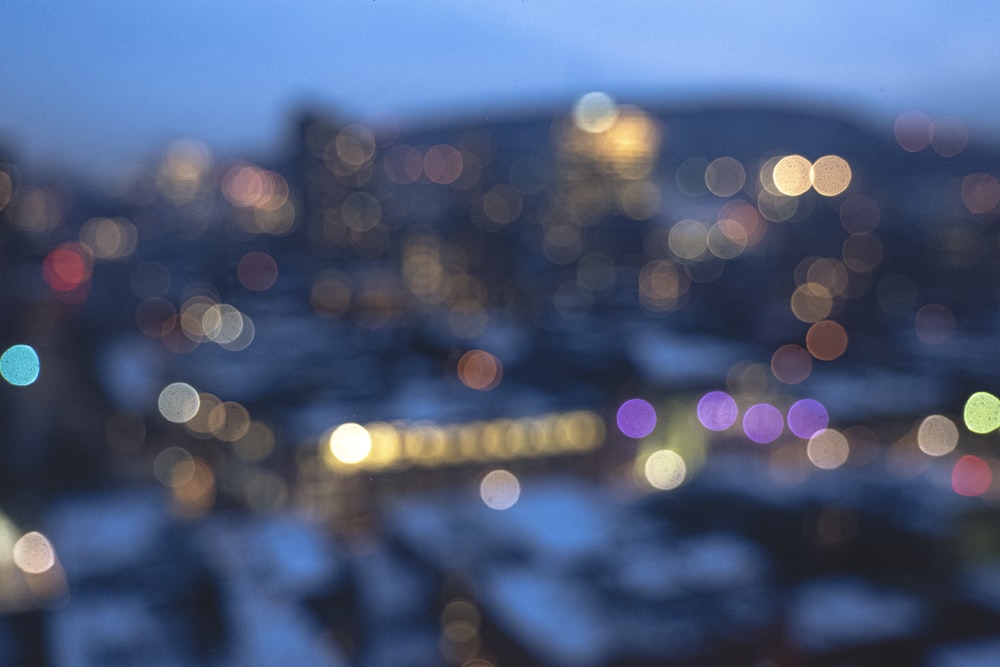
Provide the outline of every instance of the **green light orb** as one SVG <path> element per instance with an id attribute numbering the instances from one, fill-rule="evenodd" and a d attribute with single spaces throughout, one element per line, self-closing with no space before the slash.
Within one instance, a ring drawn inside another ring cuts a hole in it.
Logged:
<path id="1" fill-rule="evenodd" d="M 0 374 L 9 383 L 16 386 L 24 386 L 32 384 L 38 377 L 40 369 L 39 357 L 31 346 L 19 344 L 10 347 L 0 357 Z"/>
<path id="2" fill-rule="evenodd" d="M 976 392 L 970 396 L 965 405 L 964 412 L 964 420 L 968 429 L 975 433 L 985 434 L 1000 428 L 1000 399 L 988 392 Z"/>

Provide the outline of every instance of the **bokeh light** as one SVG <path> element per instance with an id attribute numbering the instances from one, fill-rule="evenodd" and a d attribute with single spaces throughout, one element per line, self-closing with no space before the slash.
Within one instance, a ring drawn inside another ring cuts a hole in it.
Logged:
<path id="1" fill-rule="evenodd" d="M 337 461 L 348 464 L 356 464 L 364 460 L 371 453 L 372 439 L 367 429 L 356 423 L 346 423 L 337 427 L 330 435 L 328 441 L 329 450 Z"/>
<path id="2" fill-rule="evenodd" d="M 772 181 L 780 194 L 793 197 L 801 195 L 808 191 L 812 184 L 811 179 L 811 169 L 812 165 L 809 160 L 800 155 L 787 155 L 778 160 L 772 171 Z"/>
<path id="3" fill-rule="evenodd" d="M 272 256 L 266 252 L 254 251 L 243 256 L 237 264 L 237 276 L 240 283 L 247 289 L 253 291 L 265 291 L 274 285 L 278 276 L 278 265 Z"/>
<path id="4" fill-rule="evenodd" d="M 772 356 L 771 363 L 771 371 L 775 378 L 785 384 L 798 384 L 808 378 L 812 371 L 812 357 L 807 350 L 798 345 L 792 344 L 787 344 L 778 348 Z"/>
<path id="5" fill-rule="evenodd" d="M 18 344 L 10 347 L 0 355 L 0 374 L 9 384 L 17 386 L 26 386 L 36 382 L 40 372 L 40 361 L 37 353 L 32 346 L 22 344 Z"/>
<path id="6" fill-rule="evenodd" d="M 922 451 L 931 456 L 943 456 L 953 451 L 957 446 L 959 439 L 959 431 L 954 421 L 944 415 L 930 415 L 922 420 L 917 433 L 917 444 Z"/>
<path id="7" fill-rule="evenodd" d="M 734 398 L 726 392 L 718 391 L 712 391 L 707 393 L 699 400 L 696 411 L 699 422 L 706 428 L 713 431 L 724 431 L 734 424 L 738 416 L 738 407 Z"/>
<path id="8" fill-rule="evenodd" d="M 508 470 L 498 469 L 485 474 L 480 484 L 480 497 L 486 506 L 495 510 L 505 510 L 515 505 L 520 498 L 521 488 L 518 478 Z"/>
<path id="9" fill-rule="evenodd" d="M 959 495 L 972 497 L 984 494 L 992 486 L 993 475 L 990 465 L 982 458 L 972 455 L 965 455 L 956 461 L 952 470 L 952 489 Z"/>
<path id="10" fill-rule="evenodd" d="M 789 408 L 787 414 L 787 421 L 790 432 L 803 439 L 811 438 L 817 433 L 827 428 L 829 421 L 828 411 L 822 403 L 813 399 L 806 398 L 795 402 Z"/>
<path id="11" fill-rule="evenodd" d="M 592 92 L 584 95 L 575 103 L 572 113 L 573 121 L 578 128 L 589 133 L 602 133 L 612 128 L 618 118 L 619 113 L 617 105 L 611 97 L 601 92 Z"/>
<path id="12" fill-rule="evenodd" d="M 56 556 L 54 548 L 46 536 L 36 531 L 31 531 L 21 536 L 14 545 L 12 555 L 14 563 L 20 570 L 28 574 L 41 574 L 51 569 L 56 563 Z"/>
<path id="13" fill-rule="evenodd" d="M 462 355 L 457 364 L 457 371 L 460 381 L 469 388 L 481 391 L 490 391 L 499 385 L 503 376 L 503 370 L 502 365 L 498 358 L 486 351 L 477 349 L 468 351 Z"/>
<path id="14" fill-rule="evenodd" d="M 809 353 L 818 360 L 831 361 L 843 355 L 847 348 L 848 342 L 848 336 L 843 326 L 833 320 L 822 320 L 812 324 L 806 333 L 806 347 Z"/>
<path id="15" fill-rule="evenodd" d="M 921 151 L 931 144 L 932 132 L 932 120 L 927 114 L 917 111 L 908 111 L 898 116 L 894 121 L 893 130 L 896 141 L 905 151 L 913 153 Z"/>
<path id="16" fill-rule="evenodd" d="M 972 432 L 982 434 L 988 433 L 1000 428 L 1000 399 L 991 393 L 982 391 L 973 394 L 968 398 L 964 406 L 963 417 L 966 427 Z"/>
<path id="17" fill-rule="evenodd" d="M 814 190 L 821 195 L 829 197 L 835 196 L 844 192 L 850 184 L 852 175 L 850 166 L 846 160 L 837 155 L 828 155 L 815 160 L 810 169 L 810 181 Z"/>
<path id="18" fill-rule="evenodd" d="M 914 324 L 916 334 L 920 341 L 929 345 L 938 345 L 947 342 L 954 334 L 956 325 L 954 315 L 948 307 L 941 304 L 926 304 L 917 311 Z"/>
<path id="19" fill-rule="evenodd" d="M 811 463 L 820 469 L 829 470 L 835 469 L 841 466 L 848 460 L 850 453 L 850 446 L 847 438 L 841 433 L 834 429 L 824 429 L 812 435 L 807 445 L 807 455 Z"/>
<path id="20" fill-rule="evenodd" d="M 181 382 L 177 382 L 168 385 L 159 393 L 158 406 L 160 414 L 169 421 L 176 423 L 184 423 L 193 418 L 198 412 L 200 405 L 200 395 L 191 385 Z"/>
<path id="21" fill-rule="evenodd" d="M 802 322 L 812 323 L 825 319 L 831 312 L 833 308 L 833 299 L 828 288 L 816 282 L 808 282 L 797 287 L 790 299 L 790 305 L 793 315 Z"/>
<path id="22" fill-rule="evenodd" d="M 656 451 L 649 455 L 644 465 L 644 474 L 647 482 L 653 487 L 660 490 L 671 490 L 681 485 L 684 481 L 687 474 L 687 468 L 684 460 L 676 451 L 664 449 Z"/>
<path id="23" fill-rule="evenodd" d="M 66 292 L 74 290 L 90 279 L 93 269 L 93 255 L 88 247 L 81 243 L 69 242 L 60 245 L 49 253 L 43 260 L 42 269 L 42 274 L 45 281 L 52 289 L 61 292 Z"/>
<path id="24" fill-rule="evenodd" d="M 657 416 L 655 408 L 648 402 L 640 398 L 628 399 L 619 407 L 616 417 L 616 422 L 620 431 L 628 437 L 636 439 L 642 438 L 650 434 L 656 426 Z"/>
<path id="25" fill-rule="evenodd" d="M 985 214 L 994 210 L 1000 203 L 1000 180 L 990 174 L 980 173 L 976 173 L 966 176 L 961 182 L 961 196 L 963 204 L 971 214 Z"/>
<path id="26" fill-rule="evenodd" d="M 751 440 L 760 444 L 771 443 L 780 436 L 784 428 L 784 418 L 779 409 L 769 403 L 760 403 L 750 406 L 745 412 L 742 424 L 745 435 Z"/>
<path id="27" fill-rule="evenodd" d="M 704 178 L 707 189 L 713 194 L 719 197 L 730 197 L 736 194 L 743 188 L 746 176 L 743 165 L 736 159 L 728 156 L 718 158 L 709 163 L 705 171 Z"/>

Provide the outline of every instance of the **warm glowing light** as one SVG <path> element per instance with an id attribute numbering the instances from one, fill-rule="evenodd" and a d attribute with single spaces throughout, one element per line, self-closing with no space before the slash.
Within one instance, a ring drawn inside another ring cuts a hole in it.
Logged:
<path id="1" fill-rule="evenodd" d="M 463 163 L 462 153 L 452 146 L 443 144 L 431 147 L 424 155 L 422 168 L 424 173 L 430 181 L 440 184 L 452 184 L 462 175 Z"/>
<path id="2" fill-rule="evenodd" d="M 809 439 L 819 432 L 827 428 L 829 421 L 828 413 L 824 405 L 818 401 L 809 398 L 797 401 L 788 409 L 787 418 L 788 427 L 791 432 L 800 438 Z"/>
<path id="3" fill-rule="evenodd" d="M 364 460 L 371 452 L 372 440 L 368 431 L 358 423 L 346 423 L 337 427 L 331 434 L 328 442 L 329 450 L 338 461 L 349 464 L 356 464 Z"/>
<path id="4" fill-rule="evenodd" d="M 963 418 L 966 426 L 971 432 L 982 434 L 988 433 L 1000 428 L 1000 399 L 988 392 L 980 392 L 971 395 L 964 406 Z"/>
<path id="5" fill-rule="evenodd" d="M 714 431 L 724 431 L 734 424 L 738 416 L 738 408 L 735 399 L 727 393 L 720 391 L 713 391 L 707 393 L 700 399 L 696 410 L 699 421 L 705 428 Z"/>
<path id="6" fill-rule="evenodd" d="M 954 316 L 949 308 L 940 304 L 928 304 L 921 307 L 917 312 L 914 325 L 917 337 L 924 343 L 930 345 L 937 345 L 947 342 L 954 334 L 956 325 Z"/>
<path id="7" fill-rule="evenodd" d="M 850 167 L 846 160 L 836 155 L 827 155 L 816 160 L 812 165 L 810 171 L 810 181 L 816 192 L 824 196 L 832 197 L 843 193 L 850 184 L 852 174 Z"/>
<path id="8" fill-rule="evenodd" d="M 460 381 L 467 387 L 481 391 L 489 391 L 499 385 L 502 379 L 503 371 L 500 361 L 493 355 L 482 350 L 469 350 L 458 361 L 457 370 Z"/>
<path id="9" fill-rule="evenodd" d="M 931 456 L 942 456 L 948 454 L 956 448 L 959 438 L 959 431 L 954 421 L 942 415 L 930 415 L 921 422 L 917 434 L 917 444 L 922 451 Z"/>
<path id="10" fill-rule="evenodd" d="M 747 231 L 739 221 L 731 219 L 722 219 L 712 225 L 709 229 L 707 236 L 707 245 L 712 254 L 721 259 L 732 259 L 743 253 L 749 242 Z"/>
<path id="11" fill-rule="evenodd" d="M 833 306 L 832 296 L 827 288 L 819 283 L 807 282 L 796 289 L 792 295 L 790 301 L 791 310 L 795 317 L 801 321 L 810 323 L 822 320 L 828 316 L 832 310 Z"/>
<path id="12" fill-rule="evenodd" d="M 775 165 L 772 172 L 772 179 L 777 190 L 782 194 L 788 196 L 799 196 L 808 191 L 812 184 L 810 174 L 812 165 L 809 160 L 799 155 L 788 155 L 780 159 Z"/>
<path id="13" fill-rule="evenodd" d="M 668 235 L 668 245 L 672 253 L 678 258 L 688 260 L 695 260 L 700 258 L 708 251 L 708 228 L 701 222 L 694 220 L 680 220 L 672 226 Z"/>
<path id="14" fill-rule="evenodd" d="M 812 324 L 806 334 L 806 347 L 811 355 L 820 361 L 833 361 L 845 353 L 848 343 L 848 336 L 843 326 L 833 320 L 822 320 Z"/>
<path id="15" fill-rule="evenodd" d="M 619 407 L 616 417 L 616 422 L 621 432 L 628 437 L 636 439 L 645 437 L 653 431 L 657 422 L 656 409 L 648 402 L 640 398 L 628 399 Z"/>
<path id="16" fill-rule="evenodd" d="M 824 429 L 814 434 L 809 440 L 807 447 L 807 455 L 810 461 L 818 468 L 829 470 L 836 469 L 846 462 L 850 453 L 850 446 L 846 437 L 838 431 L 831 429 Z"/>
<path id="17" fill-rule="evenodd" d="M 670 490 L 682 485 L 687 473 L 687 468 L 683 459 L 677 452 L 670 450 L 659 450 L 652 453 L 646 460 L 644 467 L 644 472 L 646 479 L 650 485 L 659 490 Z"/>
<path id="18" fill-rule="evenodd" d="M 190 384 L 178 382 L 166 386 L 161 392 L 158 399 L 158 408 L 161 415 L 169 421 L 176 423 L 183 423 L 189 421 L 197 414 L 200 404 L 200 398 L 198 393 Z"/>
<path id="19" fill-rule="evenodd" d="M 212 434 L 220 440 L 227 442 L 234 442 L 246 435 L 250 427 L 250 417 L 248 411 L 239 403 L 230 401 L 214 406 L 209 416 L 209 423 L 213 425 Z"/>
<path id="20" fill-rule="evenodd" d="M 272 256 L 266 252 L 254 251 L 243 256 L 237 265 L 237 277 L 239 281 L 246 289 L 257 292 L 267 290 L 275 284 L 278 276 L 278 265 Z"/>
<path id="21" fill-rule="evenodd" d="M 589 133 L 600 133 L 609 130 L 615 123 L 618 118 L 619 113 L 617 105 L 611 97 L 601 92 L 592 92 L 584 95 L 575 103 L 572 113 L 572 118 L 577 128 Z"/>
<path id="22" fill-rule="evenodd" d="M 496 510 L 505 510 L 510 508 L 519 500 L 521 489 L 518 478 L 512 473 L 506 470 L 500 469 L 492 471 L 485 475 L 480 485 L 480 496 L 483 502 L 490 508 Z"/>
<path id="23" fill-rule="evenodd" d="M 957 494 L 970 497 L 979 496 L 986 492 L 992 484 L 993 478 L 992 470 L 988 463 L 981 458 L 971 455 L 964 455 L 954 465 L 952 472 L 952 488 Z"/>
<path id="24" fill-rule="evenodd" d="M 35 350 L 30 345 L 18 344 L 10 347 L 0 355 L 0 375 L 10 384 L 16 386 L 26 386 L 36 382 L 40 372 L 40 360 Z"/>
<path id="25" fill-rule="evenodd" d="M 787 344 L 778 348 L 772 356 L 771 363 L 771 370 L 776 379 L 785 384 L 798 384 L 808 378 L 812 371 L 812 358 L 809 352 L 800 346 L 793 344 Z"/>
<path id="26" fill-rule="evenodd" d="M 643 306 L 651 311 L 658 312 L 668 311 L 676 307 L 680 299 L 688 290 L 690 286 L 690 278 L 685 274 L 679 272 L 676 266 L 670 260 L 657 260 L 646 264 L 640 271 L 639 282 L 640 299 Z"/>
<path id="27" fill-rule="evenodd" d="M 55 551 L 50 542 L 45 536 L 38 532 L 32 531 L 21 536 L 14 545 L 12 554 L 14 563 L 21 571 L 30 574 L 41 574 L 51 569 L 56 563 Z"/>
<path id="28" fill-rule="evenodd" d="M 774 441 L 780 436 L 784 428 L 784 419 L 780 411 L 772 405 L 765 403 L 758 403 L 748 408 L 744 415 L 742 424 L 744 432 L 749 439 L 760 444 L 766 444 Z"/>
<path id="29" fill-rule="evenodd" d="M 136 227 L 129 220 L 122 218 L 91 218 L 82 225 L 79 235 L 80 241 L 87 246 L 94 257 L 101 260 L 114 260 L 123 258 L 132 254 L 136 247 L 138 239 Z"/>
<path id="30" fill-rule="evenodd" d="M 44 280 L 52 289 L 62 292 L 72 291 L 91 278 L 93 267 L 93 256 L 89 248 L 81 243 L 70 242 L 62 244 L 47 255 L 43 261 L 42 272 Z"/>
<path id="31" fill-rule="evenodd" d="M 153 472 L 158 481 L 165 487 L 170 488 L 188 483 L 195 473 L 195 459 L 185 448 L 175 446 L 171 446 L 162 450 L 155 458 L 153 462 Z"/>

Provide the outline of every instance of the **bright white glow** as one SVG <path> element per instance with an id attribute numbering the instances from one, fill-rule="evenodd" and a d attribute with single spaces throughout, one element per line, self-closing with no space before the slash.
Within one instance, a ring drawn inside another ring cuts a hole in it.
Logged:
<path id="1" fill-rule="evenodd" d="M 350 464 L 358 463 L 365 459 L 371 451 L 372 441 L 368 430 L 356 423 L 346 423 L 337 427 L 331 434 L 329 440 L 329 448 L 334 457 L 340 462 Z"/>
<path id="2" fill-rule="evenodd" d="M 659 450 L 650 455 L 645 464 L 644 471 L 646 478 L 650 485 L 659 490 L 671 490 L 682 484 L 686 476 L 686 465 L 682 457 L 672 450 Z"/>
<path id="3" fill-rule="evenodd" d="M 198 412 L 200 405 L 200 397 L 198 393 L 191 385 L 181 382 L 170 384 L 161 391 L 158 401 L 159 412 L 167 420 L 176 423 L 183 423 L 192 419 Z"/>
<path id="4" fill-rule="evenodd" d="M 516 476 L 507 470 L 498 469 L 490 472 L 483 479 L 480 486 L 480 496 L 484 503 L 493 510 L 505 510 L 510 508 L 518 501 L 520 494 L 520 485 Z"/>
<path id="5" fill-rule="evenodd" d="M 13 550 L 13 561 L 23 572 L 31 574 L 39 574 L 47 571 L 55 565 L 55 552 L 49 540 L 40 533 L 35 531 L 24 534 L 15 544 Z"/>

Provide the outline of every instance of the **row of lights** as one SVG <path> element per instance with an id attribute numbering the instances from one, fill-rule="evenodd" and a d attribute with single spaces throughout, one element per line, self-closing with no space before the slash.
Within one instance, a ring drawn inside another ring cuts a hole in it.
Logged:
<path id="1" fill-rule="evenodd" d="M 516 419 L 502 419 L 441 426 L 430 422 L 375 422 L 366 424 L 346 423 L 338 426 L 320 438 L 320 456 L 331 469 L 343 472 L 378 471 L 416 466 L 435 466 L 583 452 L 595 449 L 604 441 L 605 427 L 601 418 L 593 412 L 581 410 Z"/>

